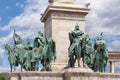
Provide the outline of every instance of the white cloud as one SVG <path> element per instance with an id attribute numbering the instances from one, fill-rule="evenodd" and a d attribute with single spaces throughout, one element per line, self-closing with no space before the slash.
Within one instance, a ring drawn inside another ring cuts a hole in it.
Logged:
<path id="1" fill-rule="evenodd" d="M 2 64 L 3 54 L 4 52 L 5 54 L 5 50 L 0 47 L 0 66 Z"/>
<path id="2" fill-rule="evenodd" d="M 10 68 L 4 66 L 0 66 L 0 72 L 9 72 L 10 70 Z"/>
<path id="3" fill-rule="evenodd" d="M 104 32 L 106 34 L 117 34 L 116 32 L 120 33 L 116 27 L 120 26 L 119 25 L 117 26 L 113 25 L 114 27 L 107 26 L 103 25 L 110 21 L 110 17 L 101 17 L 108 14 L 104 14 L 106 13 L 106 11 L 112 12 L 110 11 L 113 6 L 111 5 L 114 5 L 114 10 L 116 6 L 114 4 L 118 2 L 118 0 L 114 1 L 115 0 L 104 0 L 106 1 L 102 0 L 97 1 L 95 0 L 77 0 L 77 3 L 81 5 L 82 5 L 89 2 L 91 3 L 90 8 L 91 9 L 90 13 L 86 16 L 86 32 L 92 36 L 97 36 L 100 32 Z M 48 4 L 47 2 L 48 0 L 43 1 L 35 0 L 27 0 L 28 5 L 25 6 L 23 12 L 21 14 L 17 16 L 12 19 L 11 20 L 8 25 L 3 26 L 3 28 L 1 29 L 0 30 L 2 30 L 4 31 L 14 29 L 21 30 L 23 33 L 24 33 L 28 34 L 26 33 L 28 31 L 31 31 L 32 28 L 32 30 L 33 35 L 34 34 L 38 34 L 35 32 L 37 32 L 41 29 L 43 25 L 40 21 L 40 16 L 41 18 L 40 14 L 44 11 Z M 18 6 L 21 4 L 17 3 L 16 2 L 16 6 Z M 114 16 L 114 14 L 110 14 L 113 16 Z M 111 28 L 112 28 L 112 30 L 108 29 Z M 22 31 L 27 31 L 24 32 Z M 108 8 L 110 9 L 107 9 Z M 111 23 L 112 25 L 112 22 Z"/>
<path id="4" fill-rule="evenodd" d="M 5 51 L 4 45 L 12 40 L 13 32 L 11 32 L 8 36 L 0 38 L 0 58 L 2 59 L 4 55 Z"/>
<path id="5" fill-rule="evenodd" d="M 115 40 L 108 44 L 108 46 L 110 47 L 108 47 L 109 51 L 120 51 L 120 41 L 119 40 Z"/>
<path id="6" fill-rule="evenodd" d="M 119 11 L 120 13 L 120 8 L 119 4 L 120 0 L 98 0 L 100 1 L 92 0 L 86 0 L 84 1 L 80 0 L 79 2 L 81 1 L 82 3 L 86 3 L 90 2 L 91 3 L 90 7 L 91 11 L 90 12 L 86 17 L 86 32 L 92 36 L 98 35 L 100 32 L 104 32 L 106 35 L 115 34 L 120 34 L 119 29 L 120 24 L 119 23 L 118 21 L 120 20 Z"/>
<path id="7" fill-rule="evenodd" d="M 17 33 L 24 39 L 30 38 L 34 38 L 38 33 L 38 31 L 43 30 L 42 27 L 43 29 L 43 23 L 40 22 L 40 18 L 41 16 L 40 14 L 44 11 L 47 6 L 48 2 L 47 4 L 47 0 L 26 0 L 27 3 L 28 4 L 23 7 L 23 5 L 18 3 L 16 3 L 16 6 L 18 6 L 22 8 L 22 7 L 24 8 L 22 13 L 21 14 L 16 16 L 10 20 L 8 24 L 5 25 L 0 27 L 0 31 L 5 32 L 5 33 L 9 32 L 7 36 L 1 37 L 0 42 L 0 53 L 2 59 L 3 57 L 4 52 L 5 54 L 4 44 L 8 43 L 13 42 L 13 30 L 16 29 Z M 0 20 L 1 22 L 1 18 L 0 16 Z"/>
<path id="8" fill-rule="evenodd" d="M 19 15 L 10 20 L 8 24 L 0 28 L 1 31 L 11 31 L 12 33 L 13 29 L 17 29 L 15 30 L 23 32 L 20 34 L 20 36 L 25 37 L 29 37 L 33 35 L 37 35 L 37 32 L 41 30 L 43 28 L 43 24 L 40 22 L 40 19 L 41 15 L 40 15 L 44 10 L 47 6 L 47 0 L 43 1 L 37 0 L 26 0 L 27 4 L 24 8 L 23 12 Z M 11 37 L 13 36 L 11 36 L 6 36 L 8 42 L 8 40 L 12 40 L 7 38 Z M 16 3 L 16 6 L 20 6 L 20 4 L 18 3 Z M 2 39 L 4 39 L 3 37 Z"/>

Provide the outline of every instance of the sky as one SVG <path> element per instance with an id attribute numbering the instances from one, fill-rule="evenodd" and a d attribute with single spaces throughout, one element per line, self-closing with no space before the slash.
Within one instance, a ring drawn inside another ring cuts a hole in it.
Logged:
<path id="1" fill-rule="evenodd" d="M 43 27 L 44 25 L 40 20 L 41 15 L 40 14 L 44 12 L 44 11 L 48 5 L 48 0 L 0 0 L 0 72 L 4 72 L 9 71 L 9 64 L 6 53 L 3 45 L 7 43 L 12 45 L 13 43 L 13 34 L 14 28 L 20 36 L 25 40 L 28 38 L 32 41 L 34 38 L 38 33 L 38 31 L 43 31 Z M 120 14 L 119 16 L 120 10 L 120 4 L 119 6 L 120 0 L 76 0 L 76 3 L 84 7 L 86 2 L 92 4 L 88 7 L 91 9 L 89 14 L 86 17 L 86 28 L 85 26 L 86 33 L 88 33 L 93 40 L 96 36 L 98 36 L 102 31 L 104 34 L 104 38 L 106 41 L 107 42 L 109 51 L 120 51 Z M 118 64 L 120 65 L 119 63 L 116 64 Z"/>

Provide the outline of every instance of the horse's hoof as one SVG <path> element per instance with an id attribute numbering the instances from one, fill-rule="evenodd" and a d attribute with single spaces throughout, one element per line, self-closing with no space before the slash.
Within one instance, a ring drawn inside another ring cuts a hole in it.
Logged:
<path id="1" fill-rule="evenodd" d="M 85 63 L 83 66 L 84 68 L 88 68 L 88 67 Z"/>

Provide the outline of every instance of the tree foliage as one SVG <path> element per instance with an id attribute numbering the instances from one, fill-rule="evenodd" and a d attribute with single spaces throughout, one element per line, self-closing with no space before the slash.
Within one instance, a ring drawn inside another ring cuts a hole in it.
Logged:
<path id="1" fill-rule="evenodd" d="M 7 74 L 5 73 L 0 73 L 0 80 L 7 80 Z"/>

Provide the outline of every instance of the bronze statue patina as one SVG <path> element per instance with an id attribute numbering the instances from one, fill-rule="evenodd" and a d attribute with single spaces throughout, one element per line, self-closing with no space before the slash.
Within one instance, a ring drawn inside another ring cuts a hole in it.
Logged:
<path id="1" fill-rule="evenodd" d="M 92 55 L 94 52 L 93 53 L 94 49 L 93 50 L 92 46 L 90 42 L 90 39 L 88 35 L 80 30 L 78 24 L 76 24 L 75 29 L 73 31 L 69 32 L 69 35 L 70 45 L 68 49 L 69 54 L 69 58 L 68 67 L 75 67 L 75 62 L 77 58 L 78 62 L 78 67 L 80 67 L 80 58 L 82 58 L 83 63 L 83 67 L 88 67 L 87 64 L 90 64 L 88 65 L 92 64 L 91 59 L 92 59 Z"/>
<path id="2" fill-rule="evenodd" d="M 103 40 L 102 39 L 102 34 L 100 35 L 94 45 L 94 48 L 93 48 L 91 43 L 90 40 L 89 36 L 85 33 L 83 33 L 83 32 L 79 30 L 79 27 L 77 23 L 74 30 L 69 32 L 69 35 L 70 45 L 68 49 L 68 54 L 69 52 L 68 56 L 69 56 L 68 66 L 64 68 L 75 67 L 76 58 L 78 61 L 78 67 L 80 67 L 80 58 L 82 58 L 83 63 L 83 67 L 88 67 L 92 69 L 94 71 L 104 72 L 108 61 L 108 50 L 106 44 L 107 43 Z"/>
<path id="3" fill-rule="evenodd" d="M 22 38 L 17 34 L 15 30 L 14 31 L 13 37 L 14 41 L 14 46 L 13 46 L 6 44 L 5 47 L 6 51 L 7 51 L 9 63 L 10 63 L 11 71 L 15 70 L 15 67 L 19 65 L 21 65 L 21 72 L 22 70 L 23 69 L 27 71 L 38 71 L 39 69 L 39 63 L 42 62 L 40 63 L 44 66 L 43 67 L 42 71 L 52 71 L 51 65 L 53 58 L 55 62 L 56 56 L 56 46 L 55 41 L 51 38 L 46 38 L 43 33 L 42 31 L 38 32 L 38 36 L 34 38 L 34 42 L 32 45 L 29 39 L 27 39 L 27 43 L 26 46 L 23 42 Z M 78 65 L 78 67 L 81 67 L 80 59 L 82 58 L 83 63 L 83 67 L 88 67 L 92 69 L 94 71 L 104 72 L 108 61 L 108 51 L 106 43 L 102 38 L 102 32 L 98 38 L 95 42 L 94 47 L 93 48 L 90 39 L 90 37 L 85 33 L 80 30 L 78 25 L 77 23 L 74 30 L 69 32 L 69 37 L 70 45 L 68 49 L 68 53 L 69 59 L 67 67 L 64 68 L 70 68 L 75 67 L 75 63 L 77 59 Z"/>
<path id="4" fill-rule="evenodd" d="M 104 33 L 101 33 L 99 37 L 98 35 L 98 38 L 95 42 L 94 47 L 95 51 L 95 55 L 94 64 L 95 62 L 94 67 L 94 71 L 104 72 L 105 70 L 106 64 L 107 66 L 108 58 L 108 51 L 106 43 L 102 38 L 102 34 Z"/>
<path id="5" fill-rule="evenodd" d="M 43 33 L 41 32 L 39 32 L 39 35 L 34 39 L 34 43 L 33 47 L 29 39 L 27 39 L 27 44 L 25 45 L 24 46 L 23 41 L 21 37 L 17 34 L 15 30 L 14 31 L 13 37 L 14 41 L 14 46 L 11 46 L 7 44 L 6 43 L 5 48 L 6 50 L 8 55 L 9 55 L 8 59 L 10 64 L 11 70 L 12 73 L 14 67 L 14 71 L 16 66 L 21 65 L 21 72 L 23 68 L 24 70 L 29 71 L 38 71 L 39 69 L 39 62 L 41 62 L 43 66 L 44 70 L 49 71 L 51 71 L 52 70 L 51 65 L 51 64 L 53 57 L 55 61 L 56 57 L 56 51 L 55 40 L 54 42 L 52 38 L 50 38 L 48 39 L 44 37 Z"/>
<path id="6" fill-rule="evenodd" d="M 15 71 L 16 63 L 16 54 L 13 46 L 6 44 L 5 47 L 6 50 L 8 55 L 9 55 L 8 58 L 10 66 L 10 71 L 12 72 L 14 68 L 14 72 Z"/>
<path id="7" fill-rule="evenodd" d="M 44 64 L 44 68 L 42 70 L 52 71 L 51 65 L 53 58 L 55 62 L 56 56 L 56 47 L 55 42 L 52 38 L 48 38 L 46 41 L 47 45 L 45 46 L 47 46 L 45 51 L 44 49 L 44 55 L 42 61 L 43 66 Z"/>
<path id="8" fill-rule="evenodd" d="M 69 59 L 68 66 L 71 67 L 75 67 L 76 58 L 78 62 L 78 67 L 80 67 L 80 63 L 81 53 L 82 46 L 81 48 L 82 40 L 81 36 L 83 35 L 83 32 L 79 30 L 79 26 L 80 25 L 76 24 L 75 29 L 73 31 L 69 32 L 69 36 L 70 44 L 69 49 L 68 47 Z"/>

